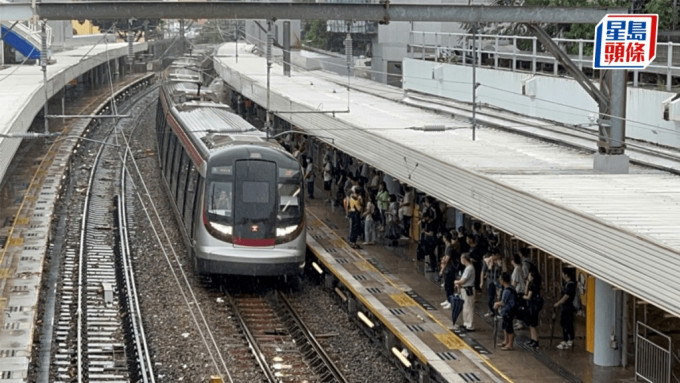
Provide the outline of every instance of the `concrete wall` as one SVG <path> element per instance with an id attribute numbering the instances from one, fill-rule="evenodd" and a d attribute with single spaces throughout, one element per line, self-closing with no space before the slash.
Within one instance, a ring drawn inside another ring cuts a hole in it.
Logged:
<path id="1" fill-rule="evenodd" d="M 598 112 L 597 105 L 575 80 L 566 78 L 481 68 L 476 69 L 476 79 L 480 85 L 477 90 L 478 103 L 491 105 L 527 115 L 575 125 L 592 126 L 591 118 L 597 118 Z M 663 120 L 664 102 L 676 94 L 670 92 L 629 87 L 627 94 L 627 113 L 626 136 L 663 145 L 680 148 L 680 122 Z M 404 89 L 417 91 L 471 103 L 472 91 L 472 67 L 409 59 L 404 59 Z"/>

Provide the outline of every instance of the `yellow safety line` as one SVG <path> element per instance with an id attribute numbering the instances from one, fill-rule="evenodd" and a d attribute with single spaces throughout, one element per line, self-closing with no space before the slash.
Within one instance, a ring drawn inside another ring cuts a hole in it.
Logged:
<path id="1" fill-rule="evenodd" d="M 19 220 L 19 217 L 21 213 L 25 203 L 28 199 L 32 188 L 36 179 L 46 160 L 50 157 L 49 154 L 52 150 L 57 141 L 53 142 L 41 161 L 28 186 L 27 191 L 24 195 L 18 209 L 12 224 L 9 231 L 7 241 L 0 255 L 0 265 L 3 263 L 6 253 L 11 243 L 13 233 Z"/>
<path id="2" fill-rule="evenodd" d="M 407 340 L 402 338 L 397 330 L 390 325 L 388 320 L 380 314 L 371 310 L 373 314 L 381 318 L 384 324 L 393 331 L 402 342 L 408 345 L 410 350 L 415 353 L 422 362 L 427 364 L 428 360 Z M 461 339 L 463 346 L 475 354 L 489 367 L 504 379 L 509 382 L 515 382 L 493 365 L 489 360 L 468 344 Z M 349 249 L 357 256 L 370 266 L 370 269 L 376 272 L 387 282 L 398 290 L 402 291 L 400 287 L 394 282 L 376 268 L 369 262 L 358 252 L 353 249 Z M 363 296 L 356 291 L 352 287 L 341 275 L 334 274 L 340 279 L 352 290 L 367 307 L 371 308 L 371 304 L 363 299 Z M 436 323 L 449 332 L 448 327 L 444 325 L 435 317 L 419 305 L 415 305 Z M 308 214 L 314 217 L 322 226 L 329 227 L 308 209 L 306 209 Z M 312 247 L 312 251 L 321 259 L 331 271 L 333 269 Z M 345 247 L 347 245 L 343 240 Z M 445 346 L 449 346 L 442 342 Z M 456 337 L 460 338 L 454 333 Z"/>

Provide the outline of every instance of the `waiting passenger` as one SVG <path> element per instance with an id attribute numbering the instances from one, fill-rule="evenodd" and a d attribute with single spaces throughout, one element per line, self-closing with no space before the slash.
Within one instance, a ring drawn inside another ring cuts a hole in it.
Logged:
<path id="1" fill-rule="evenodd" d="M 543 299 L 540 292 L 541 288 L 541 277 L 536 270 L 530 270 L 527 277 L 526 290 L 524 297 L 527 307 L 525 318 L 525 322 L 530 331 L 530 340 L 524 344 L 533 348 L 538 348 L 539 346 L 537 327 L 539 322 L 539 315 L 544 303 Z"/>
<path id="2" fill-rule="evenodd" d="M 450 308 L 451 306 L 448 300 L 448 297 L 454 294 L 454 281 L 460 267 L 460 255 L 455 249 L 455 244 L 453 236 L 450 232 L 445 232 L 443 235 L 443 239 L 445 246 L 444 255 L 441 260 L 439 276 L 444 278 L 445 301 L 440 304 L 446 308 Z"/>
<path id="3" fill-rule="evenodd" d="M 509 351 L 514 350 L 514 334 L 513 323 L 514 317 L 518 303 L 518 298 L 517 293 L 511 283 L 511 277 L 507 272 L 503 272 L 499 279 L 503 288 L 501 300 L 494 304 L 494 309 L 498 310 L 499 308 L 502 318 L 502 326 L 504 333 L 504 340 L 501 346 L 501 351 Z"/>
<path id="4" fill-rule="evenodd" d="M 425 256 L 429 256 L 429 272 L 436 272 L 437 258 L 435 253 L 436 245 L 436 213 L 433 206 L 434 199 L 428 195 L 424 200 L 420 223 L 421 225 L 421 235 L 419 243 L 417 256 L 418 260 L 422 260 Z"/>
<path id="5" fill-rule="evenodd" d="M 474 316 L 475 290 L 474 292 L 475 280 L 475 271 L 471 259 L 467 253 L 460 256 L 462 257 L 460 259 L 465 268 L 461 277 L 454 284 L 463 290 L 461 294 L 464 300 L 463 313 L 462 311 L 463 323 L 463 329 L 469 332 L 475 331 L 473 324 Z M 454 331 L 461 328 L 458 326 L 454 326 Z"/>
<path id="6" fill-rule="evenodd" d="M 351 247 L 356 249 L 360 248 L 356 243 L 358 238 L 361 233 L 361 214 L 363 210 L 362 201 L 358 193 L 355 188 L 352 193 L 349 199 L 348 208 L 348 213 L 350 221 L 350 232 L 349 239 Z"/>
<path id="7" fill-rule="evenodd" d="M 332 202 L 332 167 L 329 154 L 324 155 L 323 170 L 323 188 L 327 193 L 327 197 L 326 202 Z"/>
<path id="8" fill-rule="evenodd" d="M 371 195 L 367 193 L 365 207 L 362 216 L 364 220 L 364 245 L 373 245 L 376 239 L 376 235 L 374 214 L 377 210 L 374 203 Z"/>
<path id="9" fill-rule="evenodd" d="M 379 231 L 384 231 L 386 223 L 386 218 L 385 216 L 389 207 L 390 199 L 389 193 L 387 190 L 386 184 L 383 180 L 379 185 L 376 197 L 377 202 L 377 206 L 380 212 L 380 220 L 378 223 L 379 227 L 378 228 Z"/>
<path id="10" fill-rule="evenodd" d="M 398 217 L 398 205 L 395 194 L 389 194 L 389 205 L 388 209 L 385 213 L 385 238 L 389 240 L 388 245 L 391 246 L 396 246 L 401 235 L 401 230 L 399 226 Z"/>
<path id="11" fill-rule="evenodd" d="M 306 161 L 307 161 L 307 163 L 304 176 L 307 184 L 308 194 L 308 198 L 310 199 L 314 199 L 314 174 L 313 165 L 311 157 L 308 157 Z"/>
<path id="12" fill-rule="evenodd" d="M 488 300 L 487 301 L 489 312 L 484 316 L 489 317 L 494 316 L 495 312 L 494 305 L 497 298 L 497 292 L 501 287 L 499 284 L 499 280 L 502 270 L 502 265 L 499 252 L 497 248 L 492 248 L 489 252 L 488 256 L 484 258 L 482 274 L 481 275 L 481 280 L 479 284 L 480 290 L 484 283 L 484 279 L 486 279 L 487 295 Z"/>
<path id="13" fill-rule="evenodd" d="M 468 234 L 466 238 L 466 243 L 469 249 L 469 253 L 475 268 L 476 274 L 476 280 L 481 282 L 474 287 L 479 291 L 482 291 L 481 284 L 482 260 L 487 251 L 484 247 L 478 245 L 478 239 L 479 237 L 472 234 Z"/>
<path id="14" fill-rule="evenodd" d="M 573 347 L 574 333 L 574 318 L 575 310 L 573 302 L 577 293 L 574 269 L 563 266 L 562 275 L 564 281 L 560 299 L 554 303 L 554 308 L 561 307 L 560 322 L 563 332 L 563 341 L 556 347 L 559 349 L 568 349 Z"/>
<path id="15" fill-rule="evenodd" d="M 523 296 L 525 292 L 526 284 L 526 277 L 522 268 L 522 262 L 521 258 L 519 254 L 514 254 L 512 260 L 513 270 L 511 276 L 511 283 L 514 288 L 519 296 Z M 516 319 L 519 321 L 515 325 L 515 329 L 519 329 L 523 328 L 524 317 L 526 312 L 526 306 L 523 299 L 519 299 L 518 303 Z"/>
<path id="16" fill-rule="evenodd" d="M 410 228 L 412 220 L 413 211 L 414 203 L 414 192 L 411 187 L 405 186 L 405 193 L 399 207 L 398 214 L 399 212 L 399 220 L 403 226 L 403 231 L 402 235 L 406 238 L 410 238 Z"/>

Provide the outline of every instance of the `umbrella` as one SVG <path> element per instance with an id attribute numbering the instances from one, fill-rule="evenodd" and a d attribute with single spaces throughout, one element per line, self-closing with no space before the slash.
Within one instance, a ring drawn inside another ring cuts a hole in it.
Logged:
<path id="1" fill-rule="evenodd" d="M 455 327 L 458 317 L 462 311 L 463 309 L 464 301 L 460 294 L 455 294 L 450 296 L 449 295 L 448 299 L 451 304 L 451 312 L 452 322 Z"/>

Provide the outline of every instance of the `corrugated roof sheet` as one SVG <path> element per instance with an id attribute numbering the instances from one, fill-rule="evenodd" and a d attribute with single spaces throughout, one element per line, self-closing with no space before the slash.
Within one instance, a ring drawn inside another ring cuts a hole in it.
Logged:
<path id="1" fill-rule="evenodd" d="M 680 301 L 671 286 L 680 286 L 680 177 L 632 165 L 630 175 L 607 175 L 594 173 L 592 155 L 530 138 L 487 128 L 477 129 L 477 141 L 472 141 L 470 125 L 450 115 L 428 112 L 390 100 L 352 91 L 348 113 L 279 113 L 280 117 L 318 136 L 344 151 L 458 208 L 601 278 L 680 317 Z M 281 76 L 282 70 L 276 66 L 272 69 L 270 104 L 273 111 L 299 110 L 340 111 L 348 108 L 346 88 L 308 73 L 294 73 L 289 77 Z M 238 64 L 233 58 L 233 45 L 226 44 L 220 49 L 216 69 L 225 82 L 262 106 L 266 103 L 266 60 L 240 50 Z M 453 129 L 442 132 L 423 132 L 411 128 L 442 123 Z M 395 89 L 376 83 L 366 83 L 365 86 L 380 87 L 393 94 Z"/>

